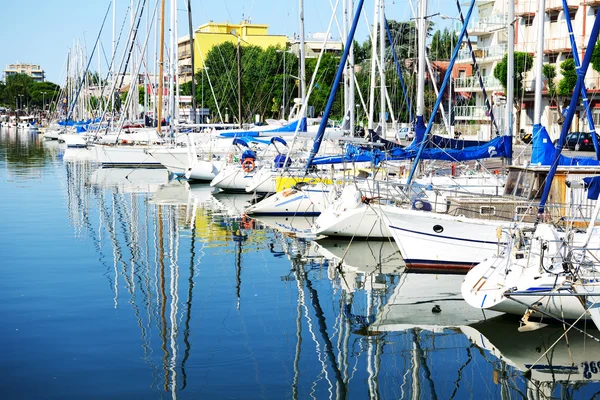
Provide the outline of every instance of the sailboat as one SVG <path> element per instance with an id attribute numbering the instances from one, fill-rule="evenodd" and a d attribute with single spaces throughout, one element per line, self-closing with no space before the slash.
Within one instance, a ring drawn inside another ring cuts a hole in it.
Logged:
<path id="1" fill-rule="evenodd" d="M 573 178 L 571 186 L 581 191 L 588 191 L 587 198 L 596 200 L 596 205 L 591 215 L 583 212 L 590 220 L 586 233 L 577 230 L 577 222 L 564 221 L 563 226 L 556 226 L 548 222 L 547 202 L 560 164 L 573 162 L 560 154 L 573 116 L 583 82 L 600 29 L 600 20 L 596 18 L 574 91 L 565 120 L 550 166 L 539 203 L 537 225 L 528 232 L 519 226 L 509 231 L 510 240 L 507 246 L 498 256 L 485 260 L 469 271 L 462 285 L 463 298 L 475 308 L 490 309 L 523 315 L 524 329 L 534 329 L 540 326 L 529 322 L 528 317 L 541 315 L 560 320 L 569 319 L 575 320 L 595 316 L 595 310 L 590 316 L 590 309 L 594 310 L 595 289 L 594 284 L 597 268 L 595 261 L 599 255 L 600 236 L 594 235 L 596 219 L 600 210 L 597 191 L 588 189 L 590 183 L 596 181 L 589 179 Z M 600 171 L 584 167 L 580 172 L 597 175 Z M 541 72 L 541 56 L 538 60 L 538 72 Z M 537 129 L 537 136 L 544 134 L 544 129 Z"/>

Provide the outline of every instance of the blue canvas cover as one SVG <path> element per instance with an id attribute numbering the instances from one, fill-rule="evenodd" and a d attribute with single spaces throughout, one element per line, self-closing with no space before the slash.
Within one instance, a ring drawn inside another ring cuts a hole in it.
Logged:
<path id="1" fill-rule="evenodd" d="M 540 124 L 535 124 L 533 127 L 533 137 L 532 146 L 531 165 L 550 166 L 553 161 L 555 154 L 555 148 L 545 127 Z M 567 157 L 561 154 L 558 163 L 559 166 L 593 166 L 600 165 L 600 161 L 591 158 L 581 157 Z"/>
<path id="2" fill-rule="evenodd" d="M 282 168 L 284 165 L 288 167 L 290 166 L 292 162 L 291 158 L 287 158 L 287 163 L 286 160 L 286 155 L 284 154 L 279 154 L 275 157 L 274 162 L 274 164 L 276 168 Z"/>
<path id="3" fill-rule="evenodd" d="M 593 177 L 587 177 L 583 179 L 587 190 L 587 198 L 591 200 L 598 200 L 598 199 L 600 192 L 600 176 L 597 176 Z"/>
<path id="4" fill-rule="evenodd" d="M 241 159 L 242 163 L 247 159 L 255 160 L 256 159 L 256 155 L 255 152 L 249 149 L 246 149 L 242 154 Z"/>

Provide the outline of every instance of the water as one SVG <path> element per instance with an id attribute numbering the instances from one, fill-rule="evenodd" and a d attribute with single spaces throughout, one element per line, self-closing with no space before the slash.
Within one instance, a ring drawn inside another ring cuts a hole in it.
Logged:
<path id="1" fill-rule="evenodd" d="M 209 186 L 170 181 L 165 171 L 101 169 L 85 160 L 85 150 L 67 150 L 34 134 L 4 130 L 0 132 L 0 244 L 2 283 L 0 293 L 0 354 L 0 390 L 4 398 L 253 398 L 316 398 L 428 398 L 520 398 L 532 395 L 588 399 L 599 391 L 600 349 L 598 342 L 573 330 L 568 333 L 570 348 L 561 344 L 544 354 L 564 331 L 556 325 L 535 332 L 517 333 L 518 319 L 499 317 L 486 319 L 459 299 L 460 276 L 407 274 L 393 242 L 349 242 L 330 240 L 314 242 L 304 236 L 310 221 L 303 218 L 250 220 L 239 218 L 248 196 L 213 194 Z M 442 312 L 431 312 L 437 304 Z"/>

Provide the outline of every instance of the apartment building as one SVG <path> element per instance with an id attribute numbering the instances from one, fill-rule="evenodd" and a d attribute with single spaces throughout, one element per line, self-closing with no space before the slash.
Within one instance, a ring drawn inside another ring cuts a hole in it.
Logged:
<path id="1" fill-rule="evenodd" d="M 521 100 L 521 126 L 512 128 L 515 135 L 522 135 L 532 131 L 534 116 L 534 97 L 535 79 L 534 69 L 538 37 L 538 18 L 544 18 L 544 64 L 554 64 L 557 75 L 554 81 L 557 86 L 562 77 L 560 73 L 560 63 L 573 56 L 565 17 L 571 19 L 580 60 L 583 56 L 600 0 L 567 0 L 568 10 L 563 9 L 562 0 L 545 0 L 545 9 L 540 13 L 538 0 L 515 0 L 515 51 L 531 53 L 534 57 L 534 62 L 524 80 L 525 90 Z M 488 96 L 494 104 L 494 114 L 500 125 L 504 126 L 504 115 L 502 103 L 504 96 L 504 90 L 500 82 L 493 77 L 493 70 L 507 52 L 507 12 L 508 2 L 504 0 L 483 0 L 478 2 L 474 20 L 469 24 L 468 31 L 474 43 L 474 51 Z M 473 105 L 454 107 L 454 111 L 456 123 L 479 127 L 477 131 L 481 139 L 487 139 L 485 133 L 490 123 L 481 88 L 477 77 L 457 77 L 454 81 L 455 92 L 471 93 Z M 559 136 L 560 99 L 549 97 L 547 80 L 544 78 L 542 125 L 546 126 L 553 139 Z M 600 102 L 594 98 L 594 93 L 600 93 L 600 75 L 590 67 L 586 75 L 585 83 L 591 98 L 594 120 L 600 126 Z M 587 130 L 587 124 L 582 110 L 578 111 L 571 130 Z M 463 43 L 458 62 L 467 62 L 472 57 L 469 49 Z"/>
<path id="2" fill-rule="evenodd" d="M 253 45 L 265 48 L 272 46 L 278 46 L 282 47 L 286 46 L 287 40 L 286 35 L 272 35 L 268 33 L 268 25 L 264 24 L 254 24 L 247 20 L 237 24 L 227 22 L 223 23 L 219 23 L 211 21 L 202 25 L 195 30 L 194 34 L 195 52 L 194 65 L 192 69 L 189 35 L 178 39 L 178 66 L 180 79 L 181 83 L 191 81 L 192 71 L 196 72 L 202 68 L 204 64 L 204 60 L 209 52 L 212 48 L 226 42 L 237 44 L 238 38 L 240 38 L 242 45 Z"/>
<path id="3" fill-rule="evenodd" d="M 464 68 L 456 72 L 457 66 L 453 71 L 455 78 L 453 82 L 455 94 L 459 94 L 469 99 L 469 105 L 462 105 L 453 107 L 454 120 L 458 130 L 469 132 L 471 135 L 476 134 L 481 139 L 487 140 L 491 137 L 489 128 L 491 122 L 484 96 L 484 88 L 489 102 L 494 104 L 493 114 L 497 120 L 503 118 L 500 98 L 504 97 L 504 90 L 500 82 L 493 75 L 494 68 L 502 59 L 507 51 L 507 19 L 506 12 L 507 4 L 506 0 L 477 1 L 477 11 L 468 27 L 468 31 L 473 50 L 481 76 L 482 88 L 478 76 Z M 467 44 L 464 40 L 458 55 L 457 63 L 472 64 L 472 54 Z"/>
<path id="4" fill-rule="evenodd" d="M 33 78 L 37 82 L 44 82 L 45 78 L 45 73 L 43 69 L 37 64 L 28 64 L 18 63 L 8 65 L 4 72 L 4 80 L 5 82 L 8 76 L 19 74 L 25 74 Z"/>

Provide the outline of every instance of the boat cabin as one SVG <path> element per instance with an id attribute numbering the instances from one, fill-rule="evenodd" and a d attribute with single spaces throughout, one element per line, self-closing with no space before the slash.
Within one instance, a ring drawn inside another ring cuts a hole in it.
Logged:
<path id="1" fill-rule="evenodd" d="M 508 173 L 503 196 L 449 197 L 447 203 L 447 213 L 454 215 L 463 215 L 467 217 L 510 221 L 515 220 L 526 222 L 535 222 L 541 197 L 549 170 L 549 166 L 529 166 L 508 166 Z M 589 220 L 593 207 L 593 201 L 588 200 L 583 185 L 571 183 L 579 182 L 585 177 L 600 175 L 600 166 L 570 166 L 559 167 L 555 175 L 546 207 L 547 213 L 554 222 L 568 219 L 585 224 L 585 219 Z"/>

